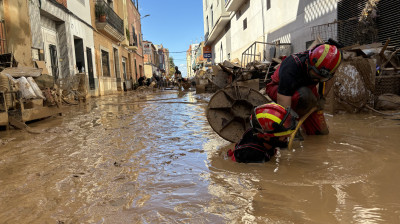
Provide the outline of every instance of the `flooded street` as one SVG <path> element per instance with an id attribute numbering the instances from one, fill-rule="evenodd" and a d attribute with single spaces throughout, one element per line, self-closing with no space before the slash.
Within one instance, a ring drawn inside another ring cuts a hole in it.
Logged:
<path id="1" fill-rule="evenodd" d="M 400 223 L 400 146 L 400 121 L 372 114 L 327 116 L 331 134 L 327 136 L 306 136 L 304 143 L 295 142 L 293 151 L 281 150 L 270 162 L 261 164 L 242 164 L 233 162 L 225 156 L 227 150 L 234 147 L 215 133 L 207 122 L 205 111 L 211 94 L 196 94 L 192 91 L 181 95 L 176 91 L 165 91 L 139 96 L 132 92 L 122 96 L 115 95 L 91 99 L 88 105 L 69 107 L 63 116 L 51 118 L 29 124 L 34 130 L 42 130 L 42 134 L 30 134 L 20 131 L 0 131 L 0 223 L 228 223 Z"/>

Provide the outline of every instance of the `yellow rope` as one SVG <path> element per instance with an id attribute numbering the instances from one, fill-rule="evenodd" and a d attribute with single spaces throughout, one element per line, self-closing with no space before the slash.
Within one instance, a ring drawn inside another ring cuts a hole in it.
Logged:
<path id="1" fill-rule="evenodd" d="M 291 150 L 292 150 L 293 145 L 293 141 L 297 132 L 301 126 L 304 121 L 315 111 L 318 109 L 315 107 L 312 108 L 312 109 L 299 120 L 298 124 L 295 129 L 294 132 L 290 135 L 290 139 L 288 145 L 288 149 Z"/>

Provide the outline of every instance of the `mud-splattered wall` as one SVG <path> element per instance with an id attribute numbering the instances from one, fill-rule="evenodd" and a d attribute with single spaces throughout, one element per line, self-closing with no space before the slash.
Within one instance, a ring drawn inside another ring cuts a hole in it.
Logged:
<path id="1" fill-rule="evenodd" d="M 31 45 L 31 38 L 29 16 L 28 9 L 28 5 L 26 4 L 26 0 L 4 0 L 3 3 L 5 25 L 6 29 L 7 41 L 7 52 L 13 52 L 15 58 L 19 63 L 20 65 L 27 66 L 32 66 Z"/>

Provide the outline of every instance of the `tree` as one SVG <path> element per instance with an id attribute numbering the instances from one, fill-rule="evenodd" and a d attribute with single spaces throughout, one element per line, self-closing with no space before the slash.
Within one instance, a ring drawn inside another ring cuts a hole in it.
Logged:
<path id="1" fill-rule="evenodd" d="M 169 79 L 170 78 L 174 75 L 175 71 L 175 66 L 173 57 L 169 57 L 169 77 L 170 75 Z"/>

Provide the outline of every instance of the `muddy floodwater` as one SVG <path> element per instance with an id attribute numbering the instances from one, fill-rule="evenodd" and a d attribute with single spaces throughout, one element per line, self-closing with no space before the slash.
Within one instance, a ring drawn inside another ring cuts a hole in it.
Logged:
<path id="1" fill-rule="evenodd" d="M 226 157 L 226 151 L 234 146 L 215 133 L 207 122 L 205 111 L 210 95 L 191 92 L 180 94 L 174 90 L 146 94 L 130 93 L 91 99 L 87 106 L 70 106 L 62 116 L 47 119 L 29 124 L 33 129 L 42 131 L 42 134 L 31 134 L 21 131 L 0 131 L 0 223 L 65 223 L 277 223 L 400 223 L 400 119 L 372 114 L 327 116 L 331 133 L 327 136 L 305 136 L 304 143 L 295 142 L 293 151 L 282 149 L 270 162 L 261 164 L 236 164 Z"/>

